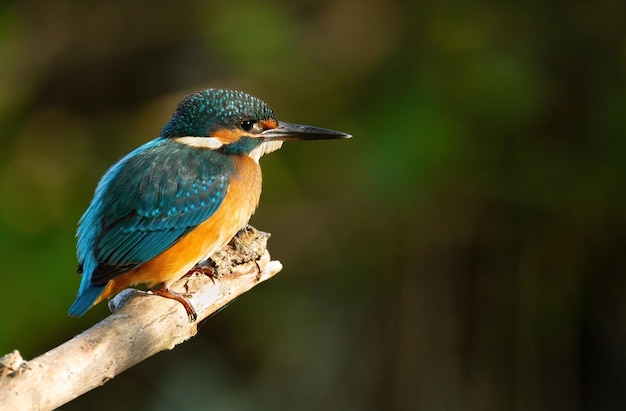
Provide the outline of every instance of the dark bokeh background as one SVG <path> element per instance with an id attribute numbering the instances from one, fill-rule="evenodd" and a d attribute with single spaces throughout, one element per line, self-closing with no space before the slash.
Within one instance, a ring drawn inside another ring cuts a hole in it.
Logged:
<path id="1" fill-rule="evenodd" d="M 280 275 L 250 292 L 203 324 L 197 337 L 170 352 L 160 354 L 62 408 L 66 410 L 184 410 L 617 410 L 626 407 L 626 192 L 626 3 L 608 0 L 593 2 L 430 2 L 375 0 L 169 1 L 52 2 L 35 0 L 0 4 L 0 251 L 3 293 L 0 299 L 0 355 L 18 347 L 27 359 L 39 355 L 106 316 L 104 304 L 77 320 L 66 316 L 80 280 L 75 274 L 74 230 L 102 172 L 125 153 L 156 136 L 183 95 L 210 86 L 242 89 L 269 102 L 283 120 L 339 129 L 355 135 L 351 141 L 290 144 L 262 160 L 265 180 L 261 205 L 252 223 L 273 234 L 269 250 L 286 266 Z"/>

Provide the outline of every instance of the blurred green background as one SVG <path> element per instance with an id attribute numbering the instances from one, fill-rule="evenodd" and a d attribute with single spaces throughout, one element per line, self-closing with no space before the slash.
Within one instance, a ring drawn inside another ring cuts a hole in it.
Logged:
<path id="1" fill-rule="evenodd" d="M 0 235 L 3 294 L 0 300 L 0 355 L 18 348 L 27 359 L 41 354 L 103 318 L 108 311 L 103 303 L 78 320 L 65 315 L 79 287 L 74 252 L 76 223 L 89 202 L 99 176 L 122 155 L 157 135 L 183 95 L 209 86 L 242 89 L 270 103 L 282 120 L 338 129 L 355 135 L 350 141 L 285 144 L 283 150 L 263 158 L 264 192 L 253 225 L 272 234 L 269 251 L 286 266 L 281 274 L 243 296 L 201 326 L 198 336 L 172 351 L 157 355 L 68 405 L 63 410 L 457 410 L 614 410 L 626 408 L 626 58 L 626 3 L 608 0 L 593 2 L 504 2 L 352 0 L 111 1 L 83 2 L 32 0 L 0 4 Z"/>

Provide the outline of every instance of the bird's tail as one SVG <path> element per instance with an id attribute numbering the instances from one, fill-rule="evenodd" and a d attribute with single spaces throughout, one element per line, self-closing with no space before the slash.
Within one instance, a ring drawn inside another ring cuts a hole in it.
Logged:
<path id="1" fill-rule="evenodd" d="M 83 315 L 94 303 L 102 293 L 104 289 L 104 286 L 98 287 L 91 285 L 80 291 L 76 299 L 68 311 L 70 316 L 77 317 Z"/>

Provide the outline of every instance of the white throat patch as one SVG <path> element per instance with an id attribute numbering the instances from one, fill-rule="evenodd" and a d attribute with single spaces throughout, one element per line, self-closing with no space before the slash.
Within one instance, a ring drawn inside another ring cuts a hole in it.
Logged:
<path id="1" fill-rule="evenodd" d="M 279 149 L 282 147 L 283 141 L 278 141 L 267 141 L 262 143 L 256 148 L 250 152 L 249 156 L 253 159 L 258 163 L 260 158 L 262 155 L 270 153 Z"/>

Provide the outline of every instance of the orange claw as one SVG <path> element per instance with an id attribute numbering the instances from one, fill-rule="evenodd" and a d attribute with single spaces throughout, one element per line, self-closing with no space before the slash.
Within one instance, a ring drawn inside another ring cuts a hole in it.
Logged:
<path id="1" fill-rule="evenodd" d="M 173 291 L 168 287 L 163 288 L 151 289 L 152 293 L 156 295 L 175 300 L 181 303 L 184 307 L 187 313 L 190 323 L 196 321 L 197 317 L 197 314 L 194 308 L 188 300 L 181 294 Z"/>

